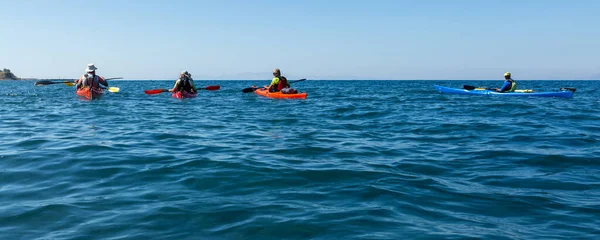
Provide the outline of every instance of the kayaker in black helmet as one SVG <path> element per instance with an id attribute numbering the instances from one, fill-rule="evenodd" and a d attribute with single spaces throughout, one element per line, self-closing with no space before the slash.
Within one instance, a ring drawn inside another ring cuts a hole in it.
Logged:
<path id="1" fill-rule="evenodd" d="M 74 82 L 76 85 L 77 89 L 83 88 L 85 87 L 100 88 L 100 84 L 105 85 L 103 86 L 108 87 L 108 83 L 105 81 L 103 77 L 96 75 L 96 73 L 97 67 L 92 63 L 93 64 L 88 64 L 86 68 L 86 74 L 82 75 L 79 79 Z"/>
<path id="2" fill-rule="evenodd" d="M 511 78 L 511 73 L 509 72 L 504 73 L 505 81 L 502 87 L 498 89 L 494 89 L 498 92 L 513 92 L 517 89 L 517 85 L 515 81 Z"/>
<path id="3" fill-rule="evenodd" d="M 287 80 L 284 76 L 281 76 L 281 72 L 280 69 L 276 68 L 273 70 L 273 74 L 274 78 L 273 78 L 271 83 L 268 87 L 269 92 L 276 92 L 280 91 L 285 88 L 290 88 L 290 86 Z"/>
<path id="4" fill-rule="evenodd" d="M 177 79 L 175 83 L 173 88 L 168 91 L 173 92 L 185 91 L 191 93 L 196 93 L 197 91 L 193 80 L 190 73 L 186 71 L 182 71 L 180 75 L 179 79 Z"/>

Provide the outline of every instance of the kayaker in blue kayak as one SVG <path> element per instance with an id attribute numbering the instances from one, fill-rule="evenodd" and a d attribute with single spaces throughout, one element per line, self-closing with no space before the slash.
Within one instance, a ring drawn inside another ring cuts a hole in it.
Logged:
<path id="1" fill-rule="evenodd" d="M 269 92 L 275 92 L 282 91 L 282 89 L 286 88 L 290 88 L 290 85 L 287 80 L 284 76 L 281 76 L 281 72 L 280 69 L 276 68 L 273 71 L 273 75 L 274 77 L 268 87 Z"/>
<path id="2" fill-rule="evenodd" d="M 103 77 L 96 75 L 97 66 L 96 68 L 94 64 L 88 64 L 86 68 L 86 74 L 82 75 L 79 79 L 74 82 L 77 88 L 78 89 L 91 86 L 93 88 L 99 88 L 101 84 L 105 86 L 105 87 L 109 87 L 108 86 L 107 80 L 106 82 Z"/>
<path id="3" fill-rule="evenodd" d="M 193 80 L 190 73 L 186 71 L 182 71 L 180 75 L 179 79 L 177 79 L 172 89 L 168 91 L 173 92 L 185 91 L 189 93 L 196 93 L 197 91 Z"/>
<path id="4" fill-rule="evenodd" d="M 517 89 L 517 85 L 515 81 L 511 78 L 511 73 L 509 72 L 504 73 L 505 81 L 502 87 L 498 89 L 494 89 L 498 92 L 513 92 Z"/>

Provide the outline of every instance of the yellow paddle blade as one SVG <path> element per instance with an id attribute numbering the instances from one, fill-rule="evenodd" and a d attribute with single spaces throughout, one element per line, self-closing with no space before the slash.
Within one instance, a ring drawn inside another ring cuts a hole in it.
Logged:
<path id="1" fill-rule="evenodd" d="M 521 90 L 516 90 L 513 92 L 526 93 L 530 93 L 534 91 L 530 89 L 523 89 Z M 476 88 L 473 90 L 488 90 L 485 88 Z"/>
<path id="2" fill-rule="evenodd" d="M 65 85 L 68 86 L 75 86 L 75 83 L 71 82 L 65 82 Z"/>
<path id="3" fill-rule="evenodd" d="M 118 87 L 110 87 L 109 86 L 108 91 L 115 93 L 119 92 L 120 88 Z"/>

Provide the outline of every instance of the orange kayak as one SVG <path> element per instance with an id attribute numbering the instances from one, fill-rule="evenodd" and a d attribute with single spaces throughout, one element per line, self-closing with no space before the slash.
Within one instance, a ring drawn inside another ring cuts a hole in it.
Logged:
<path id="1" fill-rule="evenodd" d="M 280 92 L 270 92 L 265 88 L 260 88 L 262 89 L 257 89 L 253 92 L 255 93 L 262 96 L 269 98 L 286 99 L 304 99 L 307 97 L 307 93 L 286 94 L 284 94 Z"/>
<path id="2" fill-rule="evenodd" d="M 92 88 L 86 87 L 84 88 L 83 88 L 76 90 L 76 94 L 79 96 L 89 100 L 93 99 L 97 99 L 101 97 L 103 93 L 103 89 L 97 88 Z"/>

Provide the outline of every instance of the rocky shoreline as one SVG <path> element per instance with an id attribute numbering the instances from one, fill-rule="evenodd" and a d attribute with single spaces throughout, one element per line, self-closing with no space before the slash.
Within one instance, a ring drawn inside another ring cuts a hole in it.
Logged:
<path id="1" fill-rule="evenodd" d="M 0 70 L 0 80 L 20 80 L 22 79 L 18 77 L 13 74 L 10 70 L 5 68 L 6 69 Z"/>

